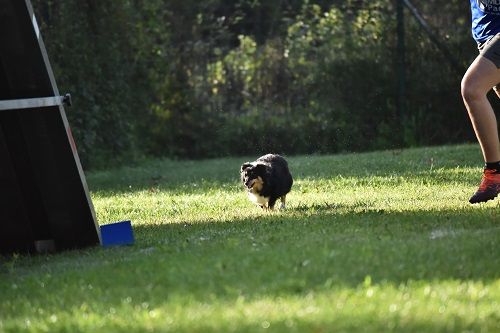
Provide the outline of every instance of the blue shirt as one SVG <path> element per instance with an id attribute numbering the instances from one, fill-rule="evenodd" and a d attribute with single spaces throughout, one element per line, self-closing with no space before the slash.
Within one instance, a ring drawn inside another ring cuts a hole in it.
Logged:
<path id="1" fill-rule="evenodd" d="M 472 34 L 477 43 L 481 43 L 485 42 L 500 32 L 500 0 L 470 0 L 472 16 Z"/>

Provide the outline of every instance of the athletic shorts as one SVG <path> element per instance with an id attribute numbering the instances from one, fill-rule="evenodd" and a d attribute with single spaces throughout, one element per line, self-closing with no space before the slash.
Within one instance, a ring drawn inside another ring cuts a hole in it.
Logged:
<path id="1" fill-rule="evenodd" d="M 493 37 L 487 41 L 483 43 L 478 45 L 478 48 L 481 55 L 490 60 L 495 64 L 497 68 L 500 68 L 500 34 L 498 34 Z"/>

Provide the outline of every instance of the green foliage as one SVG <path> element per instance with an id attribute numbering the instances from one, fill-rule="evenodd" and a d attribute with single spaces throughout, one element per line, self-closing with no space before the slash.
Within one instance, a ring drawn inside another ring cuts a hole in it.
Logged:
<path id="1" fill-rule="evenodd" d="M 152 103 L 151 93 L 156 87 L 158 79 L 157 69 L 160 57 L 164 56 L 164 48 L 168 34 L 157 29 L 157 23 L 163 20 L 165 10 L 152 2 L 144 1 L 130 2 L 72 1 L 54 2 L 34 1 L 34 5 L 41 13 L 42 30 L 60 89 L 64 92 L 71 92 L 74 98 L 74 107 L 68 109 L 68 115 L 84 165 L 98 166 L 111 161 L 116 162 L 136 157 L 141 151 L 141 128 L 146 126 Z"/>
<path id="2" fill-rule="evenodd" d="M 60 2 L 34 0 L 45 39 L 61 90 L 73 93 L 75 105 L 68 113 L 85 167 L 96 167 L 152 155 L 194 158 L 273 151 L 289 153 L 356 151 L 465 141 L 472 133 L 459 93 L 460 77 L 406 10 L 406 96 L 402 110 L 398 110 L 396 30 L 394 1 L 274 1 L 242 0 L 179 1 L 164 0 L 108 2 L 67 0 Z M 451 1 L 446 3 L 418 3 L 419 7 L 438 37 L 465 68 L 476 52 L 469 31 L 469 10 L 465 2 Z"/>

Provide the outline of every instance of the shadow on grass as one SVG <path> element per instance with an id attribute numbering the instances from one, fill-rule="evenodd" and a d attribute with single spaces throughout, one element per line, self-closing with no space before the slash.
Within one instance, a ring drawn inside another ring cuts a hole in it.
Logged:
<path id="1" fill-rule="evenodd" d="M 145 287 L 151 283 L 168 282 L 178 292 L 205 294 L 222 293 L 226 290 L 240 290 L 248 294 L 261 293 L 306 292 L 330 284 L 356 286 L 368 276 L 375 282 L 404 283 L 409 280 L 491 280 L 500 278 L 500 258 L 497 253 L 500 242 L 499 212 L 496 207 L 459 210 L 400 212 L 370 211 L 335 214 L 336 206 L 319 204 L 305 208 L 300 206 L 286 213 L 261 214 L 251 219 L 187 224 L 135 225 L 136 244 L 128 247 L 96 248 L 49 256 L 22 257 L 8 263 L 15 272 L 34 277 L 44 271 L 71 273 L 73 269 L 83 276 L 87 273 L 79 270 L 88 265 L 90 272 L 102 267 L 104 274 L 124 270 L 129 271 L 122 287 Z M 4 265 L 3 277 L 11 278 Z"/>
<path id="2" fill-rule="evenodd" d="M 155 246 L 185 256 L 202 257 L 197 275 L 218 267 L 217 281 L 224 280 L 223 271 L 239 275 L 234 279 L 228 279 L 226 284 L 245 289 L 253 285 L 252 290 L 269 289 L 265 286 L 274 286 L 277 276 L 288 278 L 290 282 L 297 279 L 297 290 L 306 291 L 320 286 L 330 279 L 342 285 L 357 286 L 369 274 L 374 281 L 387 281 L 397 284 L 412 280 L 476 279 L 481 280 L 497 279 L 500 275 L 500 259 L 497 254 L 500 237 L 500 228 L 498 210 L 494 208 L 462 211 L 416 212 L 387 212 L 379 211 L 338 215 L 332 211 L 335 207 L 318 205 L 314 214 L 309 216 L 299 214 L 262 216 L 255 220 L 229 221 L 225 223 L 203 223 L 187 225 L 136 226 L 138 237 L 154 251 Z M 280 291 L 280 283 L 276 283 L 276 292 Z"/>
<path id="3" fill-rule="evenodd" d="M 372 285 L 392 285 L 395 289 L 410 282 L 428 284 L 443 281 L 476 281 L 487 284 L 500 278 L 500 258 L 497 253 L 500 242 L 500 226 L 497 208 L 485 208 L 431 212 L 374 212 L 335 214 L 336 207 L 324 205 L 313 207 L 299 207 L 289 212 L 260 215 L 256 218 L 213 223 L 146 225 L 135 225 L 136 245 L 112 248 L 94 248 L 49 256 L 23 257 L 7 263 L 0 276 L 4 302 L 16 308 L 26 308 L 26 303 L 42 304 L 45 313 L 60 312 L 60 301 L 68 309 L 77 309 L 86 303 L 97 312 L 123 307 L 126 298 L 138 309 L 145 304 L 152 308 L 160 308 L 173 299 L 208 304 L 215 302 L 231 305 L 241 296 L 250 302 L 266 299 L 302 297 L 310 293 L 326 293 L 347 288 L 354 290 L 365 284 L 368 276 Z M 386 320 L 398 323 L 398 318 L 379 318 L 366 314 L 339 311 L 334 319 L 321 318 L 316 320 L 305 317 L 295 318 L 292 326 L 285 320 L 273 322 L 273 328 L 286 331 L 305 331 L 331 327 L 350 329 L 370 327 L 374 330 L 389 331 Z M 436 331 L 447 330 L 445 322 L 425 322 L 414 318 L 400 325 L 409 330 Z M 222 328 L 191 322 L 192 326 L 178 327 L 178 331 L 217 331 Z M 254 331 L 256 325 L 242 322 L 236 331 Z M 471 327 L 471 322 L 463 323 L 456 317 L 454 323 L 458 327 Z M 109 322 L 108 328 L 120 330 L 118 322 Z"/>

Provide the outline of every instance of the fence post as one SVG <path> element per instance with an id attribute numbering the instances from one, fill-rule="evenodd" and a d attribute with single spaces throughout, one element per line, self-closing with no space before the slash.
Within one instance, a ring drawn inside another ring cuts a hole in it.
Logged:
<path id="1" fill-rule="evenodd" d="M 400 123 L 402 126 L 404 122 L 405 112 L 405 108 L 406 82 L 406 69 L 405 52 L 406 54 L 405 45 L 405 28 L 404 7 L 403 0 L 396 0 L 397 4 L 396 6 L 397 18 L 397 61 L 398 81 L 397 104 L 397 110 L 399 118 Z"/>

